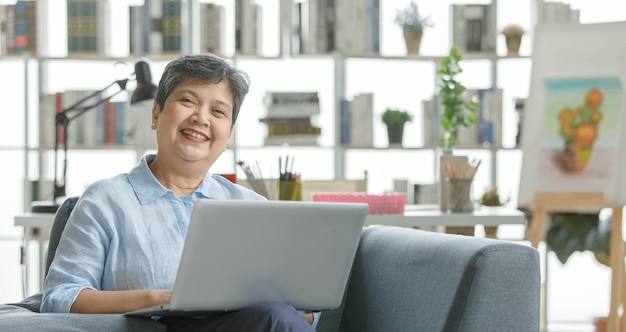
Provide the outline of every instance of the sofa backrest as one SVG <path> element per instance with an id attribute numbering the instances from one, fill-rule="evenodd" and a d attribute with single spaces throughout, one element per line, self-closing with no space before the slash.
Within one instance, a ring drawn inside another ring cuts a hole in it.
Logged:
<path id="1" fill-rule="evenodd" d="M 47 276 L 49 269 L 55 255 L 57 247 L 59 243 L 60 238 L 70 214 L 79 198 L 78 196 L 74 196 L 66 199 L 59 208 L 56 213 L 50 233 L 44 277 Z"/>

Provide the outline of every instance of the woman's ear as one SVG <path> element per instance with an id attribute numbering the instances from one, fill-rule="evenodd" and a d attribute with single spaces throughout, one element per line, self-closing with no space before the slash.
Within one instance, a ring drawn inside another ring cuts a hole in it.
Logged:
<path id="1" fill-rule="evenodd" d="M 156 129 L 156 126 L 158 118 L 160 112 L 160 108 L 158 104 L 156 103 L 153 104 L 152 112 L 151 129 L 154 130 Z"/>

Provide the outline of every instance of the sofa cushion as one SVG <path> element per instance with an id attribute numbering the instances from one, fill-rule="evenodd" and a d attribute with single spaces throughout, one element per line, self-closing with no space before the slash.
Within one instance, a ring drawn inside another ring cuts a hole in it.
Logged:
<path id="1" fill-rule="evenodd" d="M 16 303 L 0 305 L 0 325 L 3 331 L 37 332 L 44 331 L 82 332 L 86 331 L 93 332 L 128 331 L 166 331 L 165 326 L 148 318 L 132 317 L 128 317 L 121 314 L 84 314 L 62 313 L 39 313 L 39 306 L 41 302 L 41 292 Z"/>

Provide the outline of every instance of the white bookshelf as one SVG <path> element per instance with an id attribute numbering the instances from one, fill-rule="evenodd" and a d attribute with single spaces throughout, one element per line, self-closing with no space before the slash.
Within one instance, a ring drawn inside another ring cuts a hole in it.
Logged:
<path id="1" fill-rule="evenodd" d="M 375 171 L 370 188 L 375 191 L 390 190 L 393 178 L 405 178 L 412 182 L 427 182 L 436 180 L 436 146 L 424 145 L 420 132 L 421 101 L 436 93 L 436 68 L 449 47 L 449 6 L 453 1 L 436 4 L 418 2 L 423 14 L 432 13 L 436 26 L 427 32 L 422 42 L 422 55 L 405 56 L 399 29 L 391 22 L 395 8 L 405 5 L 403 1 L 386 1 L 381 4 L 380 27 L 381 31 L 380 54 L 316 54 L 294 55 L 285 41 L 280 6 L 289 2 L 285 0 L 259 1 L 263 27 L 260 34 L 261 43 L 258 54 L 235 54 L 233 43 L 225 42 L 224 55 L 250 74 L 253 83 L 238 121 L 237 132 L 225 156 L 216 167 L 216 172 L 240 172 L 235 166 L 237 160 L 260 162 L 263 173 L 269 176 L 277 171 L 277 157 L 287 153 L 294 154 L 304 176 L 312 179 L 357 178 L 370 167 Z M 29 110 L 24 118 L 26 130 L 24 148 L 25 178 L 34 179 L 40 176 L 51 179 L 51 147 L 39 145 L 33 137 L 36 131 L 34 110 L 37 94 L 48 91 L 61 91 L 79 87 L 98 89 L 111 82 L 113 77 L 106 74 L 118 60 L 130 64 L 138 56 L 145 56 L 151 60 L 153 76 L 157 82 L 164 65 L 177 54 L 128 54 L 128 47 L 114 46 L 115 52 L 104 55 L 63 53 L 56 43 L 49 43 L 45 56 L 18 57 L 28 64 L 29 72 L 23 75 L 27 79 L 24 100 Z M 265 91 L 278 90 L 319 90 L 321 111 L 315 120 L 322 128 L 318 147 L 264 147 L 265 125 L 258 120 L 265 116 L 262 98 Z M 485 88 L 507 82 L 507 72 L 519 63 L 530 67 L 529 48 L 530 41 L 527 37 L 521 56 L 510 57 L 503 54 L 500 40 L 496 52 L 463 54 L 463 65 L 468 74 L 462 79 L 468 88 Z M 339 104 L 341 99 L 369 92 L 374 94 L 373 117 L 373 144 L 371 148 L 342 146 L 340 142 Z M 498 182 L 497 156 L 516 152 L 512 143 L 515 129 L 512 97 L 526 97 L 527 92 L 522 89 L 512 92 L 504 85 L 504 133 L 503 146 L 484 147 L 459 145 L 459 152 L 489 159 L 479 174 L 477 192 L 489 184 Z M 407 108 L 416 115 L 416 120 L 405 129 L 405 147 L 387 147 L 385 130 L 378 117 L 387 106 Z M 79 155 L 93 153 L 135 155 L 135 160 L 154 146 L 114 146 L 70 145 L 68 185 L 74 182 L 72 168 L 77 169 L 81 163 Z M 231 41 L 234 36 L 234 1 L 210 1 L 224 6 L 225 41 Z M 64 15 L 47 15 L 41 19 L 57 29 Z M 385 167 L 381 160 L 395 160 L 392 174 L 385 173 Z M 194 34 L 189 33 L 191 40 L 188 44 L 192 52 L 200 51 L 197 43 L 193 42 Z M 207 3 L 187 0 L 190 11 Z M 197 16 L 189 14 L 190 26 L 198 26 Z M 530 12 L 532 0 L 517 5 Z M 508 8 L 502 3 L 498 8 L 498 16 Z M 0 56 L 2 62 L 10 61 L 11 56 Z M 128 34 L 128 29 L 116 27 L 120 33 Z M 397 166 L 404 160 L 408 166 L 403 169 Z M 42 1 L 42 6 L 50 6 L 50 1 Z M 498 26 L 508 22 L 498 20 Z M 88 80 L 84 76 L 85 72 L 90 72 Z"/>

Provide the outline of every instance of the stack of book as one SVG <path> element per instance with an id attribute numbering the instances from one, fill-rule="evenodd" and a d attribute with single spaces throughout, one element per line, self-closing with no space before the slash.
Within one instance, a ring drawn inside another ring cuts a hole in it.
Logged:
<path id="1" fill-rule="evenodd" d="M 238 54 L 253 55 L 259 54 L 261 49 L 262 21 L 262 7 L 251 0 L 235 0 L 235 50 Z"/>
<path id="2" fill-rule="evenodd" d="M 189 30 L 185 25 L 188 21 L 184 15 L 187 15 L 186 1 L 180 0 L 144 0 L 143 6 L 134 7 L 130 7 L 129 20 L 130 54 L 146 54 L 179 53 L 188 48 L 187 42 L 188 38 L 187 34 Z"/>
<path id="3" fill-rule="evenodd" d="M 347 54 L 380 54 L 380 0 L 346 0 L 342 1 L 324 0 L 308 0 L 306 1 L 291 1 L 292 8 L 284 19 L 289 20 L 286 24 L 290 26 L 291 36 L 291 54 L 325 54 L 337 51 Z"/>
<path id="4" fill-rule="evenodd" d="M 318 92 L 315 91 L 305 92 L 267 92 L 265 99 L 265 103 L 267 114 L 265 118 L 259 120 L 267 125 L 267 135 L 265 139 L 265 145 L 269 146 L 287 144 L 291 145 L 310 146 L 318 145 L 318 139 L 321 133 L 321 128 L 312 124 L 312 117 L 320 114 L 320 106 Z"/>
<path id="5" fill-rule="evenodd" d="M 30 1 L 18 0 L 15 4 L 7 5 L 0 5 L 0 54 L 5 55 L 19 55 L 26 54 L 37 55 L 37 1 Z"/>
<path id="6" fill-rule="evenodd" d="M 561 2 L 552 2 L 538 1 L 536 5 L 537 19 L 537 23 L 580 23 L 580 10 L 572 8 L 570 4 L 568 4 Z"/>
<path id="7" fill-rule="evenodd" d="M 456 4 L 452 5 L 452 43 L 456 45 L 460 52 L 495 52 L 496 48 L 496 34 L 497 30 L 496 21 L 496 7 L 494 3 L 488 4 Z"/>
<path id="8" fill-rule="evenodd" d="M 155 146 L 154 134 L 150 129 L 151 113 L 144 107 L 131 106 L 128 101 L 109 100 L 87 111 L 73 119 L 67 127 L 68 133 L 67 137 L 69 146 L 74 147 L 89 147 L 111 145 L 122 145 Z M 42 94 L 39 99 L 39 142 L 40 146 L 50 147 L 54 145 L 55 139 L 55 117 L 57 113 L 70 107 L 95 92 L 90 90 L 69 90 L 50 94 Z M 105 95 L 96 95 L 82 104 L 81 107 L 94 104 L 106 97 Z M 63 128 L 59 127 L 59 132 L 56 140 L 61 144 L 65 144 Z M 76 111 L 68 114 L 71 119 L 80 112 Z"/>
<path id="9" fill-rule="evenodd" d="M 480 103 L 475 124 L 468 127 L 461 127 L 457 133 L 456 140 L 458 148 L 495 147 L 502 147 L 502 110 L 503 106 L 502 97 L 502 89 L 468 89 L 466 96 L 467 100 L 475 99 Z M 432 99 L 422 101 L 423 117 L 424 146 L 429 147 L 439 146 L 439 138 L 443 131 L 441 122 L 443 107 L 438 96 L 434 95 Z"/>

